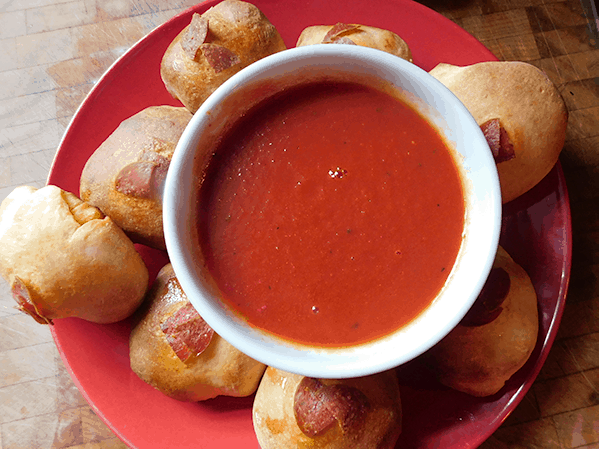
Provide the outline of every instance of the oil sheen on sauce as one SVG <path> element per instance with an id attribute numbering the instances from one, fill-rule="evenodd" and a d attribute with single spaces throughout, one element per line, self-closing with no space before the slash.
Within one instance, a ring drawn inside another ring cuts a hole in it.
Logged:
<path id="1" fill-rule="evenodd" d="M 254 108 L 222 139 L 206 172 L 200 191 L 198 231 L 207 266 L 221 291 L 224 301 L 252 325 L 290 340 L 320 346 L 345 346 L 367 342 L 385 335 L 407 324 L 429 305 L 445 283 L 461 245 L 465 214 L 462 181 L 447 146 L 430 124 L 404 102 L 380 91 L 354 84 L 324 82 L 297 87 Z"/>

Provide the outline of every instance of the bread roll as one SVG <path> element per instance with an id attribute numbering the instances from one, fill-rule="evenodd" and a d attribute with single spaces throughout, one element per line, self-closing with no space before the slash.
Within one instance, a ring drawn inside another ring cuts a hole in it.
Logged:
<path id="1" fill-rule="evenodd" d="M 370 376 L 344 380 L 314 379 L 268 367 L 256 394 L 253 407 L 253 424 L 261 449 L 325 448 L 330 449 L 385 449 L 394 447 L 401 432 L 401 407 L 397 377 L 394 370 Z"/>
<path id="2" fill-rule="evenodd" d="M 226 80 L 246 66 L 264 57 L 285 49 L 286 47 L 279 33 L 259 9 L 250 3 L 234 0 L 224 0 L 201 15 L 194 14 L 191 23 L 174 39 L 165 52 L 161 64 L 161 76 L 166 88 L 171 95 L 194 113 L 212 92 Z"/>
<path id="3" fill-rule="evenodd" d="M 177 280 L 170 264 L 161 269 L 143 305 L 135 316 L 135 324 L 130 335 L 130 361 L 132 370 L 143 380 L 165 394 L 177 400 L 194 402 L 209 399 L 221 395 L 240 397 L 254 393 L 266 367 L 237 350 L 213 331 L 195 311 L 182 290 Z"/>
<path id="4" fill-rule="evenodd" d="M 480 126 L 484 129 L 497 163 L 503 203 L 509 202 L 532 188 L 546 176 L 556 163 L 565 141 L 568 112 L 561 96 L 557 89 L 545 74 L 534 66 L 523 62 L 506 61 L 502 62 L 485 62 L 463 67 L 442 63 L 429 72 L 447 87 L 461 100 Z"/>
<path id="5" fill-rule="evenodd" d="M 537 296 L 531 280 L 523 269 L 513 261 L 503 248 L 499 247 L 493 269 L 503 269 L 509 276 L 502 302 L 494 307 L 478 307 L 479 310 L 471 310 L 463 321 L 439 343 L 426 353 L 424 357 L 437 373 L 440 382 L 454 389 L 479 397 L 489 396 L 498 392 L 509 378 L 523 366 L 530 356 L 536 344 L 539 326 L 537 307 Z M 497 290 L 504 290 L 505 282 L 499 282 L 491 286 Z M 481 305 L 478 299 L 473 309 Z M 490 286 L 486 283 L 485 289 Z"/>
<path id="6" fill-rule="evenodd" d="M 133 244 L 109 217 L 105 217 L 99 210 L 83 202 L 74 195 L 55 186 L 47 186 L 38 190 L 32 187 L 23 186 L 14 189 L 2 203 L 0 212 L 0 272 L 10 285 L 13 295 L 21 310 L 29 314 L 40 323 L 51 323 L 54 318 L 77 317 L 97 323 L 107 323 L 119 321 L 131 315 L 141 303 L 148 286 L 148 271 Z"/>
<path id="7" fill-rule="evenodd" d="M 407 43 L 396 34 L 390 31 L 365 25 L 338 23 L 334 25 L 325 25 L 309 26 L 302 31 L 299 37 L 296 45 L 297 47 L 316 44 L 327 43 L 335 43 L 364 46 L 378 49 L 397 56 L 412 62 L 412 55 Z"/>
<path id="8" fill-rule="evenodd" d="M 80 194 L 82 199 L 92 205 L 97 207 L 123 229 L 134 242 L 160 249 L 166 249 L 163 231 L 162 210 L 162 187 L 175 148 L 181 135 L 192 116 L 184 107 L 154 106 L 145 109 L 122 122 L 119 126 L 98 148 L 88 160 L 83 170 L 80 181 Z"/>

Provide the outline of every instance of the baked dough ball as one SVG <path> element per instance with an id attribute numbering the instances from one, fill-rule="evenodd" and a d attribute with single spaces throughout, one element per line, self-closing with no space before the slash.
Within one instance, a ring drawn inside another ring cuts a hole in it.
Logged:
<path id="1" fill-rule="evenodd" d="M 234 0 L 224 0 L 202 14 L 194 14 L 191 23 L 174 39 L 165 52 L 161 64 L 161 76 L 166 88 L 171 95 L 183 103 L 191 112 L 195 113 L 212 92 L 226 80 L 246 66 L 273 53 L 286 49 L 284 42 L 276 29 L 259 9 L 250 3 Z"/>
<path id="2" fill-rule="evenodd" d="M 532 188 L 546 176 L 556 163 L 565 141 L 568 112 L 560 93 L 546 75 L 541 70 L 530 64 L 513 61 L 485 62 L 463 67 L 441 63 L 429 72 L 452 91 L 464 104 L 484 131 L 496 161 L 501 187 L 503 203 L 509 202 Z"/>
<path id="3" fill-rule="evenodd" d="M 92 205 L 97 207 L 123 229 L 134 242 L 160 249 L 166 249 L 163 231 L 162 210 L 162 187 L 174 151 L 180 137 L 192 116 L 184 107 L 154 106 L 145 109 L 122 122 L 119 126 L 98 148 L 88 160 L 83 170 L 80 181 L 80 194 L 82 199 Z"/>
<path id="4" fill-rule="evenodd" d="M 170 264 L 166 264 L 159 273 L 149 292 L 146 300 L 134 317 L 135 324 L 130 335 L 130 362 L 132 370 L 143 380 L 168 396 L 181 401 L 201 401 L 221 395 L 238 397 L 247 396 L 255 392 L 266 366 L 243 354 L 219 336 L 209 327 L 195 310 L 183 292 Z"/>
<path id="5" fill-rule="evenodd" d="M 394 370 L 364 377 L 339 380 L 310 378 L 268 367 L 257 391 L 253 407 L 253 425 L 259 442 L 262 449 L 324 448 L 329 449 L 381 449 L 394 448 L 401 432 L 401 422 L 402 412 L 397 377 Z"/>
<path id="6" fill-rule="evenodd" d="M 536 292 L 528 275 L 500 246 L 491 274 L 481 294 L 473 307 L 461 323 L 440 342 L 423 356 L 437 373 L 440 382 L 454 389 L 479 397 L 493 395 L 503 387 L 506 381 L 524 365 L 535 347 L 539 327 Z"/>
<path id="7" fill-rule="evenodd" d="M 412 55 L 407 43 L 396 34 L 390 31 L 365 25 L 338 23 L 334 25 L 323 25 L 311 26 L 304 29 L 300 35 L 296 45 L 297 47 L 316 44 L 327 43 L 334 43 L 356 45 L 374 48 L 387 52 L 412 62 Z"/>
<path id="8" fill-rule="evenodd" d="M 83 202 L 74 195 L 55 186 L 48 186 L 38 189 L 24 185 L 13 190 L 0 206 L 0 273 L 8 282 L 20 310 L 29 314 L 38 322 L 51 324 L 53 319 L 67 317 L 77 317 L 97 323 L 117 322 L 131 315 L 141 303 L 148 286 L 148 270 L 129 238 L 112 221 L 97 209 Z"/>

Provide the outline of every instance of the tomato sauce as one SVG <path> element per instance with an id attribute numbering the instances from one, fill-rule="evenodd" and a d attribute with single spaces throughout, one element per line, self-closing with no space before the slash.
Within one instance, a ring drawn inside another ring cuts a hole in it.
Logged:
<path id="1" fill-rule="evenodd" d="M 459 172 L 445 143 L 429 123 L 404 102 L 377 90 L 350 83 L 319 83 L 302 86 L 253 108 L 221 141 L 206 172 L 200 191 L 198 231 L 207 266 L 221 291 L 224 301 L 254 326 L 293 341 L 322 346 L 344 346 L 362 343 L 384 336 L 410 322 L 430 304 L 445 283 L 461 245 L 465 214 L 463 189 Z"/>

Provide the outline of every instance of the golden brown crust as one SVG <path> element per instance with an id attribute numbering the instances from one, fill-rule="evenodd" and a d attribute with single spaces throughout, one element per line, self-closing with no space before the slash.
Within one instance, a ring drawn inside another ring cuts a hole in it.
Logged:
<path id="1" fill-rule="evenodd" d="M 480 126 L 492 119 L 499 119 L 514 146 L 515 158 L 497 164 L 504 203 L 513 200 L 533 187 L 546 176 L 555 164 L 564 145 L 568 114 L 564 101 L 555 86 L 541 70 L 527 63 L 512 61 L 486 62 L 463 67 L 459 67 L 448 64 L 440 64 L 429 72 L 452 91 L 465 105 Z"/>
<path id="2" fill-rule="evenodd" d="M 166 249 L 163 232 L 162 211 L 162 199 L 159 192 L 152 192 L 144 197 L 139 197 L 117 190 L 117 176 L 126 167 L 144 160 L 149 164 L 159 164 L 157 160 L 151 161 L 152 157 L 160 159 L 165 167 L 164 175 L 180 137 L 192 116 L 184 107 L 154 106 L 145 109 L 122 122 L 119 126 L 100 146 L 87 161 L 80 179 L 80 193 L 83 200 L 100 209 L 125 231 L 134 242 L 160 249 Z"/>
<path id="3" fill-rule="evenodd" d="M 369 26 L 357 24 L 349 24 L 353 27 L 345 32 L 338 34 L 339 37 L 344 37 L 349 39 L 356 45 L 378 49 L 397 56 L 412 62 L 412 54 L 406 42 L 396 34 L 387 30 Z M 323 43 L 328 33 L 335 25 L 317 25 L 305 28 L 300 35 L 296 45 L 297 47 Z"/>
<path id="4" fill-rule="evenodd" d="M 490 323 L 478 327 L 458 325 L 450 334 L 427 353 L 425 358 L 437 373 L 440 382 L 450 387 L 474 396 L 483 397 L 497 393 L 509 378 L 524 365 L 535 347 L 539 328 L 536 293 L 530 279 L 522 267 L 515 263 L 503 248 L 499 247 L 494 266 L 504 268 L 510 276 L 510 289 L 507 297 L 502 305 L 503 309 L 499 317 Z"/>
<path id="5" fill-rule="evenodd" d="M 239 62 L 217 72 L 200 49 L 192 60 L 182 46 L 182 42 L 188 30 L 189 25 L 173 40 L 164 54 L 161 64 L 161 75 L 166 88 L 173 97 L 181 101 L 193 114 L 211 93 L 226 80 L 246 66 L 264 57 L 285 49 L 286 47 L 279 33 L 259 9 L 250 3 L 234 0 L 224 0 L 204 13 L 202 17 L 208 20 L 208 33 L 206 37 L 206 43 L 223 47 L 239 58 Z"/>
<path id="6" fill-rule="evenodd" d="M 108 217 L 104 217 L 97 209 L 82 202 L 75 196 L 54 186 L 47 186 L 38 190 L 32 187 L 17 187 L 0 206 L 0 272 L 14 289 L 23 291 L 39 316 L 47 320 L 73 316 L 100 323 L 116 322 L 130 316 L 140 304 L 146 291 L 148 283 L 148 271 L 143 261 L 126 235 Z"/>
<path id="7" fill-rule="evenodd" d="M 193 355 L 185 362 L 179 359 L 167 341 L 160 324 L 189 302 L 180 287 L 170 264 L 162 268 L 150 290 L 144 303 L 134 317 L 135 323 L 130 335 L 130 360 L 132 370 L 143 380 L 165 394 L 177 400 L 194 402 L 208 399 L 221 395 L 240 397 L 254 393 L 266 367 L 237 350 L 215 333 L 208 347 L 199 355 Z"/>
<path id="8" fill-rule="evenodd" d="M 379 449 L 394 448 L 401 431 L 401 405 L 397 377 L 394 370 L 370 376 L 343 380 L 321 379 L 324 385 L 342 384 L 359 389 L 367 398 L 370 404 L 367 412 L 360 418 L 359 423 L 344 434 L 339 425 L 335 425 L 320 436 L 313 438 L 306 436 L 299 428 L 294 415 L 294 398 L 297 388 L 304 376 L 285 372 L 272 367 L 268 367 L 257 391 L 252 413 L 254 429 L 262 449 L 298 448 L 357 449 Z"/>

